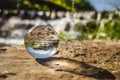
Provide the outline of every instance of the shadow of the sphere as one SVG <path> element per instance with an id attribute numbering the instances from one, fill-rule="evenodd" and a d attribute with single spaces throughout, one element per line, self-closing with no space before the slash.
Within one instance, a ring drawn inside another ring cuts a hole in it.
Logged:
<path id="1" fill-rule="evenodd" d="M 46 66 L 50 68 L 54 69 L 58 71 L 62 71 L 69 72 L 75 74 L 84 76 L 94 78 L 102 80 L 100 79 L 104 79 L 107 80 L 105 79 L 110 80 L 115 80 L 115 76 L 113 74 L 106 70 L 101 68 L 98 68 L 94 66 L 92 66 L 84 62 L 79 61 L 67 58 L 55 57 L 50 57 L 52 58 L 42 59 L 38 59 L 37 57 L 36 61 L 41 64 L 41 65 Z"/>

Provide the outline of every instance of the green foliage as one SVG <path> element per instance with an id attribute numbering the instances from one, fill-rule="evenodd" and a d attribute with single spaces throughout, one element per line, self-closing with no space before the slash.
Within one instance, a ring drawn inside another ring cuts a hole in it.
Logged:
<path id="1" fill-rule="evenodd" d="M 83 24 L 79 22 L 80 23 L 76 23 L 75 25 L 75 29 L 73 30 L 78 31 L 84 31 L 83 28 L 84 30 L 84 25 Z"/>
<path id="2" fill-rule="evenodd" d="M 68 37 L 70 36 L 65 33 L 61 31 L 59 34 L 59 35 L 60 40 L 64 40 L 63 41 L 70 39 Z"/>
<path id="3" fill-rule="evenodd" d="M 27 47 L 31 47 L 35 45 L 42 46 L 42 42 L 40 41 L 33 42 L 35 41 L 32 42 L 28 41 L 30 42 L 25 42 L 25 46 Z"/>
<path id="4" fill-rule="evenodd" d="M 86 10 L 93 10 L 92 6 L 91 6 L 87 0 L 75 0 L 75 7 L 76 11 L 80 11 L 83 10 L 81 11 Z"/>
<path id="5" fill-rule="evenodd" d="M 70 11 L 74 11 L 87 10 L 91 10 L 92 8 L 87 1 L 88 0 L 3 0 L 5 1 L 1 1 L 0 4 L 1 9 L 30 9 L 45 10 L 63 10 L 66 11 L 64 10 Z M 47 7 L 43 9 L 44 6 L 48 6 Z M 8 6 L 5 6 L 6 5 Z"/>
<path id="6" fill-rule="evenodd" d="M 17 3 L 16 6 L 17 9 L 21 7 L 21 3 Z"/>
<path id="7" fill-rule="evenodd" d="M 99 23 L 97 21 L 93 20 L 90 21 L 86 24 L 82 25 L 84 24 L 80 23 L 75 24 L 75 31 L 81 32 L 79 33 L 81 34 L 77 36 L 77 39 L 80 40 L 84 39 L 82 40 L 86 39 L 84 40 L 91 39 L 95 39 L 96 38 L 99 26 Z"/>
<path id="8" fill-rule="evenodd" d="M 120 39 L 120 21 L 108 21 L 105 25 L 105 29 L 106 35 L 110 37 L 110 39 Z"/>
<path id="9" fill-rule="evenodd" d="M 120 14 L 116 13 L 114 13 L 113 16 L 114 19 L 120 19 Z"/>
<path id="10" fill-rule="evenodd" d="M 81 24 L 83 23 L 77 23 L 75 26 L 75 30 L 80 33 L 79 34 L 77 37 L 78 40 L 82 40 L 97 39 L 120 39 L 120 21 L 116 20 L 112 19 L 114 20 L 105 20 L 103 19 L 99 21 L 92 20 L 85 25 Z M 104 24 L 104 26 L 99 25 L 101 24 Z"/>
<path id="11" fill-rule="evenodd" d="M 67 10 L 72 10 L 71 7 L 71 1 L 69 0 L 55 0 L 57 1 L 53 0 L 48 0 L 48 1 L 60 6 L 66 9 Z"/>
<path id="12" fill-rule="evenodd" d="M 93 9 L 89 3 L 88 4 L 87 0 L 55 0 L 57 1 L 53 0 L 48 0 L 51 2 L 63 7 L 67 9 L 65 10 L 74 11 L 72 12 L 76 11 L 87 10 L 93 10 Z M 87 6 L 86 7 L 86 5 L 87 5 Z"/>

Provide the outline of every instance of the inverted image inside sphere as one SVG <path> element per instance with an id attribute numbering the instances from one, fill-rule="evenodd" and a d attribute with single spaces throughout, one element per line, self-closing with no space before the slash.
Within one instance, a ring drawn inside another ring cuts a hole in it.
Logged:
<path id="1" fill-rule="evenodd" d="M 58 39 L 58 35 L 49 27 L 45 26 L 41 26 L 39 27 L 40 26 L 37 27 L 30 32 L 26 35 L 25 41 L 29 40 L 30 41 L 36 41 L 39 40 L 37 41 L 42 40 L 40 41 L 45 40 L 54 40 Z"/>
<path id="2" fill-rule="evenodd" d="M 38 26 L 32 29 L 26 34 L 25 39 L 25 46 L 30 54 L 34 56 L 34 57 L 41 58 L 45 58 L 50 56 L 54 54 L 55 54 L 55 53 L 57 50 L 58 43 L 59 39 L 57 34 L 51 27 L 47 26 Z"/>

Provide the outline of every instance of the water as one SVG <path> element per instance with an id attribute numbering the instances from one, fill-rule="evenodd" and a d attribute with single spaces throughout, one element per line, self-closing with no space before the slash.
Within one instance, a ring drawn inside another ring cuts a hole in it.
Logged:
<path id="1" fill-rule="evenodd" d="M 33 27 L 33 28 L 29 30 L 24 39 L 24 43 L 27 50 L 30 54 L 36 58 L 38 58 L 42 59 L 50 57 L 57 52 L 57 48 L 59 40 L 59 39 L 58 35 L 52 27 L 44 25 L 39 25 L 35 27 Z"/>

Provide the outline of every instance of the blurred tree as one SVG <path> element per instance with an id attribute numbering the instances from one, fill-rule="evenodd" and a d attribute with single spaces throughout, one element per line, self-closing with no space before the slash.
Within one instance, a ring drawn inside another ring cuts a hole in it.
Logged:
<path id="1" fill-rule="evenodd" d="M 87 10 L 93 10 L 93 8 L 89 3 L 87 0 L 75 0 L 75 7 L 76 11 Z"/>
<path id="2" fill-rule="evenodd" d="M 50 2 L 54 3 L 63 7 L 70 11 L 75 11 L 88 10 L 93 10 L 92 6 L 91 6 L 87 0 L 55 0 L 57 1 L 53 0 L 47 0 Z M 74 9 L 73 10 L 73 8 L 74 8 Z"/>
<path id="3" fill-rule="evenodd" d="M 84 10 L 88 9 L 86 10 L 91 10 L 92 8 L 87 1 L 88 0 L 2 0 L 0 3 L 0 9 L 30 9 L 45 10 L 51 10 L 49 9 L 55 10 L 59 10 L 64 11 L 69 10 L 67 11 L 72 11 L 74 7 L 74 11 Z"/>

